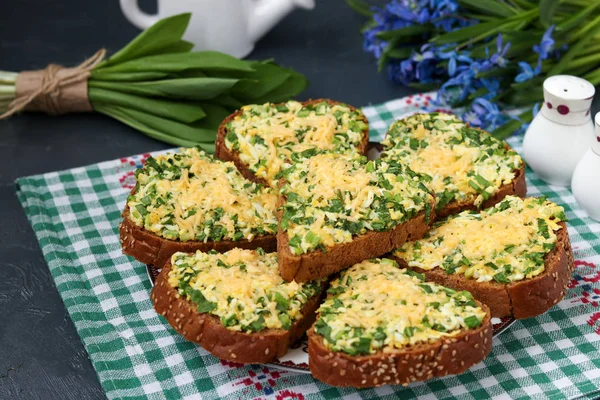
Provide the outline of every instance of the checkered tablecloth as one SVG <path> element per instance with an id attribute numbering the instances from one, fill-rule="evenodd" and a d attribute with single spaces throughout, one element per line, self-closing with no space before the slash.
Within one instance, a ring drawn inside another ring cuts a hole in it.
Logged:
<path id="1" fill-rule="evenodd" d="M 494 340 L 492 353 L 487 359 L 463 374 L 402 387 L 390 386 L 366 390 L 338 389 L 316 381 L 308 374 L 289 372 L 259 365 L 243 366 L 219 360 L 178 335 L 154 312 L 149 296 L 151 285 L 143 265 L 121 254 L 117 229 L 128 192 L 134 183 L 133 172 L 148 155 L 139 155 L 68 170 L 17 179 L 17 194 L 36 234 L 58 290 L 93 363 L 108 398 L 230 399 L 249 398 L 295 399 L 340 398 L 474 398 L 573 398 L 592 395 L 600 386 L 600 224 L 588 218 L 579 207 L 568 189 L 548 186 L 527 171 L 529 195 L 543 194 L 565 207 L 577 265 L 566 299 L 540 317 L 517 322 Z M 387 127 L 394 119 L 415 111 L 430 100 L 427 93 L 363 108 L 371 123 L 371 140 L 381 140 Z M 509 142 L 519 151 L 521 138 L 513 138 Z"/>

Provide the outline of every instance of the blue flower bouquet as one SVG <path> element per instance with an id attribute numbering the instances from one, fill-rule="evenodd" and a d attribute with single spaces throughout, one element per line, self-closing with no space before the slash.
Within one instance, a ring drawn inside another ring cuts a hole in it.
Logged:
<path id="1" fill-rule="evenodd" d="M 383 6 L 374 6 L 364 0 L 347 0 L 348 5 L 369 19 L 362 30 L 364 49 L 377 59 L 380 70 L 386 69 L 389 79 L 396 83 L 426 90 L 437 90 L 437 104 L 464 108 L 461 117 L 472 125 L 491 131 L 496 137 L 504 138 L 522 129 L 532 118 L 542 97 L 541 85 L 546 77 L 559 74 L 579 75 L 596 85 L 600 83 L 600 34 L 600 0 L 392 0 Z M 520 109 L 520 114 L 510 116 L 506 111 Z"/>

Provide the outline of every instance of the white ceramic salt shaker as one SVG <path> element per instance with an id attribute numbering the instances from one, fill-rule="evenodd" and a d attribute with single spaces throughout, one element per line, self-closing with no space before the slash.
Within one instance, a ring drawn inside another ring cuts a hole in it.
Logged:
<path id="1" fill-rule="evenodd" d="M 577 165 L 572 178 L 572 191 L 577 201 L 593 220 L 600 221 L 600 112 L 595 115 L 595 136 L 591 146 Z"/>
<path id="2" fill-rule="evenodd" d="M 561 186 L 566 186 L 570 185 L 574 170 L 594 139 L 594 126 L 590 114 L 590 108 L 595 92 L 595 88 L 590 82 L 578 77 L 566 75 L 556 75 L 546 79 L 543 84 L 544 96 L 544 103 L 539 112 L 531 123 L 525 135 L 523 142 L 523 154 L 526 162 L 539 177 L 548 183 Z"/>

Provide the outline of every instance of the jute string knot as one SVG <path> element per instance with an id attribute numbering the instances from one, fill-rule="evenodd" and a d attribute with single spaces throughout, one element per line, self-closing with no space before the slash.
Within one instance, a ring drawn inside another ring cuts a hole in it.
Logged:
<path id="1" fill-rule="evenodd" d="M 92 56 L 76 67 L 68 68 L 55 64 L 50 64 L 44 70 L 28 71 L 22 71 L 17 77 L 15 85 L 16 93 L 15 99 L 9 104 L 8 111 L 0 116 L 0 119 L 6 118 L 22 110 L 43 112 L 53 115 L 57 115 L 72 112 L 88 112 L 93 110 L 88 98 L 87 80 L 91 72 L 104 58 L 106 54 L 106 49 L 100 49 Z"/>

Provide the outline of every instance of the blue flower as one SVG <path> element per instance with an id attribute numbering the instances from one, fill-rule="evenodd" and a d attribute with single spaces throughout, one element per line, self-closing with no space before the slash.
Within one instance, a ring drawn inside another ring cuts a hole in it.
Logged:
<path id="1" fill-rule="evenodd" d="M 438 55 L 440 59 L 444 60 L 448 60 L 448 75 L 452 77 L 458 72 L 462 71 L 465 67 L 465 65 L 458 66 L 458 63 L 467 64 L 467 65 L 473 62 L 473 61 L 469 56 L 467 52 L 461 52 L 459 53 L 455 50 L 450 50 L 448 51 L 440 51 Z"/>
<path id="2" fill-rule="evenodd" d="M 497 45 L 497 53 L 493 55 L 490 59 L 491 62 L 501 67 L 505 67 L 507 62 L 507 61 L 504 57 L 509 49 L 511 44 L 510 42 L 507 42 L 503 49 L 502 47 L 503 41 L 501 33 L 499 34 L 496 41 Z"/>
<path id="3" fill-rule="evenodd" d="M 540 74 L 541 70 L 541 59 L 539 59 L 537 65 L 535 69 L 532 68 L 531 65 L 526 62 L 518 62 L 518 64 L 521 69 L 521 73 L 515 77 L 515 82 L 521 83 L 531 79 L 536 76 Z"/>
<path id="4" fill-rule="evenodd" d="M 555 25 L 553 25 L 545 31 L 544 35 L 543 33 L 542 39 L 539 45 L 533 45 L 533 51 L 539 54 L 539 56 L 542 60 L 546 60 L 548 58 L 549 54 L 554 48 L 555 41 L 552 37 L 552 33 L 554 29 Z"/>
<path id="5" fill-rule="evenodd" d="M 471 109 L 463 114 L 463 119 L 468 120 L 470 124 L 484 128 L 488 130 L 493 130 L 504 123 L 507 118 L 500 111 L 497 105 L 483 98 L 479 97 L 472 102 Z"/>

